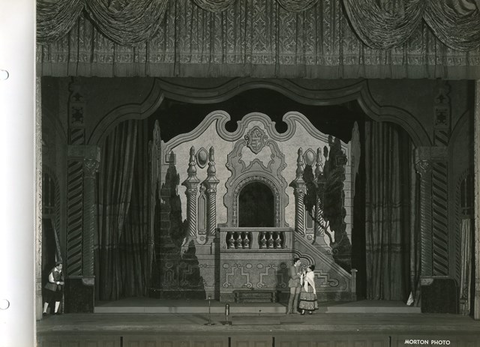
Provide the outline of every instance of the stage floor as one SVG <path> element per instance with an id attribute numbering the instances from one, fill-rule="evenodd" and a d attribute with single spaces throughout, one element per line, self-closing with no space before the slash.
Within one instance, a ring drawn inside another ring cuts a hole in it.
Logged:
<path id="1" fill-rule="evenodd" d="M 168 300 L 149 298 L 128 298 L 110 302 L 100 302 L 95 305 L 94 313 L 145 313 L 168 314 L 201 314 L 208 313 L 209 308 L 209 304 L 207 300 Z M 420 307 L 410 307 L 399 301 L 371 301 L 363 300 L 354 302 L 336 302 L 320 303 L 318 313 L 325 313 L 421 313 Z M 286 314 L 286 304 L 278 303 L 229 303 L 231 314 Z M 225 310 L 225 303 L 212 300 L 210 303 L 210 310 L 211 314 L 224 314 Z"/>
<path id="2" fill-rule="evenodd" d="M 357 332 L 410 333 L 434 332 L 449 333 L 475 333 L 480 334 L 480 321 L 476 321 L 467 316 L 444 314 L 359 314 L 347 314 L 339 313 L 325 314 L 316 312 L 312 315 L 262 314 L 258 315 L 239 314 L 230 316 L 227 320 L 224 314 L 147 314 L 68 314 L 49 316 L 37 322 L 37 332 L 41 334 L 53 332 L 57 333 L 82 332 L 120 332 L 124 333 L 133 332 L 228 332 L 236 331 L 241 332 L 250 331 L 255 333 L 274 332 L 320 331 L 325 332 Z M 206 325 L 210 320 L 214 325 Z"/>
<path id="3" fill-rule="evenodd" d="M 168 301 L 158 301 L 157 308 L 168 308 L 171 313 L 135 313 L 133 308 L 138 309 L 138 301 L 132 299 L 131 313 L 121 313 L 117 312 L 85 314 L 68 314 L 48 316 L 37 322 L 37 338 L 39 347 L 95 346 L 131 347 L 136 346 L 177 347 L 311 347 L 327 346 L 401 347 L 407 345 L 431 345 L 436 342 L 444 345 L 466 347 L 480 347 L 480 323 L 467 316 L 447 314 L 397 313 L 340 313 L 328 312 L 329 308 L 335 307 L 346 309 L 347 304 L 330 305 L 326 304 L 312 315 L 269 313 L 267 308 L 278 309 L 286 308 L 280 304 L 231 304 L 231 314 L 227 318 L 224 314 L 224 304 L 212 302 L 212 313 L 208 315 L 208 303 L 196 301 L 179 301 L 167 307 Z M 352 309 L 378 309 L 383 305 L 384 310 L 393 309 L 398 304 L 383 302 L 370 307 L 365 306 L 368 302 L 357 302 L 349 304 Z M 177 313 L 186 307 L 186 302 L 192 310 L 198 310 L 197 313 Z M 105 303 L 97 307 L 115 307 L 114 303 Z M 144 300 L 145 305 L 150 301 Z M 121 304 L 127 304 L 128 300 Z"/>

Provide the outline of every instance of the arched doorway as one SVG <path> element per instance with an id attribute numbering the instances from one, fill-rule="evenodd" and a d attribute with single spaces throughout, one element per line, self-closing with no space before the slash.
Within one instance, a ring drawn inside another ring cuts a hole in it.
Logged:
<path id="1" fill-rule="evenodd" d="M 266 185 L 260 182 L 252 182 L 243 187 L 239 195 L 239 227 L 274 227 L 274 197 L 270 188 Z"/>

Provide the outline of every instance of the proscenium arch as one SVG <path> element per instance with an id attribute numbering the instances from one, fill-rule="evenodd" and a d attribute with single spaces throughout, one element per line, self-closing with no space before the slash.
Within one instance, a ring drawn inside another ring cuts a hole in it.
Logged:
<path id="1" fill-rule="evenodd" d="M 275 91 L 295 101 L 306 105 L 317 106 L 323 106 L 336 105 L 356 100 L 364 112 L 371 120 L 391 122 L 399 125 L 407 131 L 416 147 L 423 146 L 431 146 L 431 140 L 423 126 L 412 114 L 401 108 L 390 106 L 382 106 L 377 103 L 372 96 L 369 89 L 368 80 L 357 81 L 345 87 L 327 90 L 321 89 L 306 89 L 289 80 L 281 79 L 261 79 L 239 78 L 233 79 L 217 87 L 203 89 L 178 85 L 157 77 L 154 81 L 150 94 L 142 104 L 131 104 L 119 107 L 111 111 L 98 123 L 89 139 L 88 144 L 96 145 L 101 143 L 111 129 L 121 122 L 130 119 L 146 119 L 157 110 L 165 98 L 192 104 L 211 104 L 223 102 L 245 91 L 255 89 L 267 89 Z"/>
<path id="2" fill-rule="evenodd" d="M 141 120 L 145 119 L 152 115 L 160 106 L 164 99 L 164 92 L 160 89 L 160 85 L 154 80 L 150 93 L 142 104 L 129 104 L 116 108 L 110 112 L 97 124 L 88 140 L 87 144 L 93 144 L 98 145 L 108 136 L 109 132 L 121 122 L 132 119 Z"/>

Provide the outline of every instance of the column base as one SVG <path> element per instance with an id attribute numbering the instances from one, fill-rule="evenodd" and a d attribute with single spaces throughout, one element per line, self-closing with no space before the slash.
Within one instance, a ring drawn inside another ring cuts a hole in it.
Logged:
<path id="1" fill-rule="evenodd" d="M 95 293 L 95 287 L 94 285 L 95 281 L 95 277 L 79 277 L 77 278 L 70 278 L 66 279 L 65 284 L 64 297 L 65 309 L 65 313 L 94 313 Z"/>

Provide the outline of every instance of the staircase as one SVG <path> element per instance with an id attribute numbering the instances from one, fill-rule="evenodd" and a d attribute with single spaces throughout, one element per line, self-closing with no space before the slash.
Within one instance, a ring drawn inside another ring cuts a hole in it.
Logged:
<path id="1" fill-rule="evenodd" d="M 355 276 L 356 270 L 352 270 L 352 275 L 335 263 L 333 258 L 322 245 L 318 243 L 312 244 L 312 242 L 303 237 L 296 235 L 294 242 L 294 254 L 301 259 L 303 263 L 315 264 L 315 278 L 317 294 L 319 301 L 356 301 L 356 295 Z"/>

